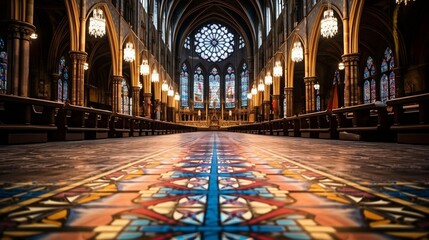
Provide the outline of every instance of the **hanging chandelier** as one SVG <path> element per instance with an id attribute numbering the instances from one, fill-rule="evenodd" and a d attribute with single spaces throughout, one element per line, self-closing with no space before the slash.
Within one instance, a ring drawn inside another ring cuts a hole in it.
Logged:
<path id="1" fill-rule="evenodd" d="M 276 61 L 275 66 L 273 69 L 273 73 L 274 77 L 281 77 L 283 73 L 283 71 L 280 61 Z"/>
<path id="2" fill-rule="evenodd" d="M 399 4 L 404 3 L 406 6 L 408 2 L 414 1 L 416 0 L 396 0 L 396 3 Z"/>
<path id="3" fill-rule="evenodd" d="M 143 61 L 142 59 L 142 64 L 140 66 L 140 74 L 145 76 L 149 75 L 150 70 L 149 67 L 148 60 L 144 59 Z"/>
<path id="4" fill-rule="evenodd" d="M 90 16 L 89 25 L 88 31 L 89 29 L 89 34 L 97 38 L 98 37 L 102 37 L 105 35 L 106 31 L 106 24 L 103 14 L 104 16 L 103 10 L 99 8 L 93 10 L 93 15 L 91 18 Z"/>
<path id="5" fill-rule="evenodd" d="M 171 85 L 170 86 L 168 90 L 167 95 L 167 96 L 171 96 L 170 97 L 174 96 L 174 91 Z"/>
<path id="6" fill-rule="evenodd" d="M 174 98 L 175 101 L 179 101 L 180 99 L 180 94 L 179 96 L 178 92 L 176 92 Z"/>
<path id="7" fill-rule="evenodd" d="M 334 17 L 334 13 L 330 6 L 328 2 L 328 9 L 324 11 L 323 18 L 321 21 L 321 35 L 326 38 L 329 38 L 334 36 L 338 31 L 338 25 L 337 18 Z"/>
<path id="8" fill-rule="evenodd" d="M 265 77 L 265 85 L 271 85 L 272 83 L 272 77 L 270 72 L 269 71 Z"/>
<path id="9" fill-rule="evenodd" d="M 254 83 L 253 86 L 251 90 L 251 94 L 254 95 L 258 94 L 257 93 L 257 89 Z"/>
<path id="10" fill-rule="evenodd" d="M 263 92 L 265 90 L 265 86 L 263 81 L 261 78 L 258 85 L 258 90 L 259 92 Z"/>
<path id="11" fill-rule="evenodd" d="M 151 81 L 154 83 L 158 83 L 159 81 L 159 75 L 156 70 L 157 69 L 153 69 L 153 71 L 151 77 Z"/>
<path id="12" fill-rule="evenodd" d="M 129 43 L 126 43 L 126 46 L 124 50 L 124 60 L 127 62 L 131 62 L 135 60 L 135 48 L 134 50 L 133 45 L 131 42 L 127 42 Z"/>
<path id="13" fill-rule="evenodd" d="M 294 43 L 294 47 L 292 49 L 291 56 L 291 60 L 295 62 L 299 62 L 303 60 L 303 49 L 301 43 L 298 41 Z"/>
<path id="14" fill-rule="evenodd" d="M 167 92 L 165 91 L 169 91 L 169 86 L 166 80 L 163 80 L 162 86 L 161 87 L 162 91 Z"/>
<path id="15" fill-rule="evenodd" d="M 250 91 L 248 94 L 247 92 L 247 97 L 249 100 L 252 99 L 252 93 Z"/>

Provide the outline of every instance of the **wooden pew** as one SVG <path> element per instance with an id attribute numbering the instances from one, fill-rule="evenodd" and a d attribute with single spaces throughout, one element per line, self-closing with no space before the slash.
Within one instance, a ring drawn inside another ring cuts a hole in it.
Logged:
<path id="1" fill-rule="evenodd" d="M 337 125 L 336 118 L 332 116 L 332 113 L 327 111 L 320 111 L 322 112 L 317 112 L 300 115 L 298 116 L 300 120 L 300 132 L 302 137 L 320 138 L 329 139 L 334 139 L 338 138 Z"/>
<path id="2" fill-rule="evenodd" d="M 114 137 L 119 138 L 132 136 L 131 132 L 131 128 L 132 122 L 135 118 L 134 116 L 123 114 L 118 113 L 114 113 L 111 115 L 110 124 L 109 137 L 116 138 Z"/>
<path id="3" fill-rule="evenodd" d="M 272 135 L 276 135 L 279 136 L 279 135 L 283 136 L 287 135 L 287 125 L 286 120 L 282 118 L 283 119 L 276 119 L 271 121 L 272 127 L 271 126 L 272 131 Z"/>
<path id="4" fill-rule="evenodd" d="M 0 94 L 0 144 L 7 144 L 35 143 L 46 142 L 51 139 L 52 133 L 57 130 L 57 126 L 55 124 L 55 116 L 58 109 L 63 107 L 63 103 L 39 99 L 12 95 Z"/>
<path id="5" fill-rule="evenodd" d="M 63 108 L 59 109 L 56 119 L 56 125 L 59 127 L 54 136 L 54 139 L 62 141 L 67 140 L 99 139 L 108 138 L 110 115 L 111 117 L 112 112 L 110 111 L 97 109 L 74 105 L 66 104 Z"/>
<path id="6" fill-rule="evenodd" d="M 393 115 L 393 123 L 390 129 L 395 133 L 397 142 L 402 143 L 425 144 L 429 144 L 429 93 L 422 94 L 398 98 L 387 101 L 387 106 L 392 107 Z"/>
<path id="7" fill-rule="evenodd" d="M 288 117 L 285 119 L 286 123 L 287 130 L 288 134 L 288 136 L 299 137 L 301 136 L 300 127 L 300 120 L 298 116 L 290 116 L 292 117 Z"/>
<path id="8" fill-rule="evenodd" d="M 337 122 L 338 124 L 337 131 L 339 131 L 339 139 L 347 140 L 386 141 L 392 140 L 392 137 L 389 131 L 389 124 L 388 124 L 386 104 L 379 102 L 372 102 L 374 103 L 363 104 L 339 108 L 332 111 L 336 116 Z"/>

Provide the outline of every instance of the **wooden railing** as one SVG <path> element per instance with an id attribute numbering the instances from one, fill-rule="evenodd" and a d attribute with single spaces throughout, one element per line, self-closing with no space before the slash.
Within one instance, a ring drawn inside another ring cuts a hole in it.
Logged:
<path id="1" fill-rule="evenodd" d="M 397 142 L 406 143 L 429 144 L 429 93 L 428 93 L 398 98 L 387 101 L 387 105 L 392 108 L 393 124 L 390 128 L 390 130 L 395 132 Z"/>
<path id="2" fill-rule="evenodd" d="M 124 137 L 179 133 L 196 131 L 196 127 L 173 123 L 153 120 L 142 117 L 133 116 L 124 114 L 114 113 L 110 111 L 66 104 L 59 102 L 45 100 L 11 95 L 0 94 L 0 144 L 37 143 L 51 141 L 78 140 L 89 139 L 97 139 L 111 137 Z"/>
<path id="3" fill-rule="evenodd" d="M 55 123 L 55 118 L 57 110 L 63 107 L 63 103 L 56 102 L 39 99 L 9 95 L 0 94 L 0 143 L 5 144 L 33 143 L 50 141 L 52 135 L 58 128 Z"/>

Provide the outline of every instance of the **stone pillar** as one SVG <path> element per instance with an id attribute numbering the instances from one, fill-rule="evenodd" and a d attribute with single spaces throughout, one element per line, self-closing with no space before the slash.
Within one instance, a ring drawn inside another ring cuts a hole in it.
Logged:
<path id="1" fill-rule="evenodd" d="M 360 53 L 352 53 L 350 54 L 346 54 L 341 57 L 343 61 L 345 66 L 344 89 L 339 89 L 339 93 L 344 92 L 344 105 L 349 106 L 356 105 L 362 103 L 361 88 L 358 84 L 359 80 L 359 67 Z"/>
<path id="2" fill-rule="evenodd" d="M 144 116 L 147 118 L 151 118 L 152 106 L 151 97 L 152 99 L 152 93 L 144 93 Z"/>
<path id="3" fill-rule="evenodd" d="M 273 115 L 274 119 L 278 119 L 279 118 L 280 110 L 281 103 L 280 102 L 280 95 L 273 95 L 272 99 L 273 111 Z"/>
<path id="4" fill-rule="evenodd" d="M 168 96 L 167 99 L 167 116 L 166 120 L 170 122 L 174 122 L 173 115 L 174 117 L 174 96 Z"/>
<path id="5" fill-rule="evenodd" d="M 289 117 L 293 115 L 293 88 L 287 87 L 284 89 L 284 93 L 286 101 L 286 116 Z"/>
<path id="6" fill-rule="evenodd" d="M 29 75 L 30 41 L 30 36 L 35 30 L 35 26 L 27 22 L 15 21 L 11 20 L 7 25 L 7 27 L 8 37 L 7 35 L 8 47 L 7 51 L 8 57 L 9 66 L 10 71 L 8 73 L 7 77 L 8 81 L 7 86 L 7 91 L 5 92 L 15 95 L 25 96 L 25 97 L 29 96 Z"/>
<path id="7" fill-rule="evenodd" d="M 140 116 L 141 115 L 140 108 L 140 87 L 136 86 L 135 86 L 133 87 L 132 88 L 132 95 L 133 103 L 132 107 L 133 111 L 132 115 L 136 116 Z"/>
<path id="8" fill-rule="evenodd" d="M 119 113 L 121 109 L 121 86 L 123 78 L 122 76 L 113 76 L 113 80 L 112 95 L 112 112 L 115 113 Z"/>
<path id="9" fill-rule="evenodd" d="M 51 100 L 54 101 L 58 101 L 58 81 L 60 76 L 59 73 L 52 73 L 51 76 Z"/>
<path id="10" fill-rule="evenodd" d="M 265 88 L 263 96 L 263 111 L 264 121 L 268 121 L 270 118 L 270 104 L 271 106 L 270 97 L 270 93 L 271 85 L 265 85 Z"/>
<path id="11" fill-rule="evenodd" d="M 400 67 L 397 67 L 393 69 L 393 70 L 395 74 L 395 96 L 396 98 L 405 96 L 405 91 L 404 84 L 403 73 L 404 69 Z"/>
<path id="12" fill-rule="evenodd" d="M 316 80 L 316 77 L 306 77 L 304 78 L 306 97 L 306 113 L 314 112 L 316 108 L 315 107 L 315 95 L 314 84 Z"/>
<path id="13" fill-rule="evenodd" d="M 71 104 L 75 105 L 84 106 L 85 99 L 84 92 L 85 94 L 84 65 L 85 63 L 87 58 L 87 54 L 86 52 L 76 51 L 70 51 L 69 55 L 72 62 L 71 77 Z"/>

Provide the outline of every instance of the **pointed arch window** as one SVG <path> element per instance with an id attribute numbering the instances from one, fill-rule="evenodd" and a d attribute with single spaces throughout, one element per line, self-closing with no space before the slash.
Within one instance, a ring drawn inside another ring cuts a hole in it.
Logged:
<path id="1" fill-rule="evenodd" d="M 203 75 L 201 67 L 197 67 L 194 72 L 194 108 L 204 108 L 204 75 Z"/>
<path id="2" fill-rule="evenodd" d="M 154 0 L 153 18 L 153 23 L 156 30 L 158 27 L 158 0 Z"/>
<path id="3" fill-rule="evenodd" d="M 388 46 L 384 52 L 384 56 L 381 65 L 381 69 L 380 90 L 380 100 L 385 103 L 388 99 L 392 99 L 395 98 L 395 94 L 396 90 L 395 86 L 396 82 L 396 78 L 395 74 L 393 70 L 395 66 L 394 58 L 392 52 L 392 51 Z"/>
<path id="4" fill-rule="evenodd" d="M 376 98 L 377 88 L 375 78 L 376 72 L 373 59 L 370 55 L 366 62 L 366 66 L 364 70 L 364 88 L 363 86 L 364 103 L 376 102 Z"/>
<path id="5" fill-rule="evenodd" d="M 189 107 L 189 100 L 188 102 L 189 96 L 189 88 L 188 90 L 189 79 L 188 68 L 186 64 L 184 63 L 183 62 L 181 69 L 181 76 L 180 80 L 181 90 L 181 106 L 184 107 Z"/>
<path id="6" fill-rule="evenodd" d="M 248 105 L 248 101 L 247 94 L 249 90 L 248 86 L 249 82 L 249 75 L 247 65 L 245 62 L 242 67 L 240 75 L 241 79 L 241 106 L 243 107 L 247 107 Z"/>
<path id="7" fill-rule="evenodd" d="M 130 115 L 132 112 L 132 99 L 129 95 L 129 91 L 130 87 L 125 79 L 123 79 L 122 82 L 122 93 L 121 100 L 122 98 L 121 105 L 121 112 L 124 114 Z"/>
<path id="8" fill-rule="evenodd" d="M 227 72 L 225 76 L 225 108 L 235 108 L 236 92 L 235 90 L 236 78 L 235 72 L 232 66 L 230 66 L 227 68 Z"/>
<path id="9" fill-rule="evenodd" d="M 64 56 L 63 55 L 60 59 L 59 64 L 59 68 L 58 91 L 58 99 L 56 100 L 64 102 L 65 101 L 68 99 L 69 79 L 68 64 Z"/>
<path id="10" fill-rule="evenodd" d="M 243 38 L 240 36 L 239 39 L 239 49 L 241 49 L 245 47 L 245 43 Z"/>
<path id="11" fill-rule="evenodd" d="M 271 30 L 271 13 L 270 8 L 268 5 L 266 8 L 266 36 L 268 36 Z"/>
<path id="12" fill-rule="evenodd" d="M 184 48 L 189 49 L 190 49 L 190 37 L 189 36 L 185 39 Z"/>
<path id="13" fill-rule="evenodd" d="M 4 40 L 1 37 L 0 40 L 0 94 L 5 94 L 7 91 L 7 68 L 8 64 L 6 48 Z"/>
<path id="14" fill-rule="evenodd" d="M 220 76 L 216 67 L 213 67 L 211 71 L 209 77 L 209 108 L 220 108 Z"/>

